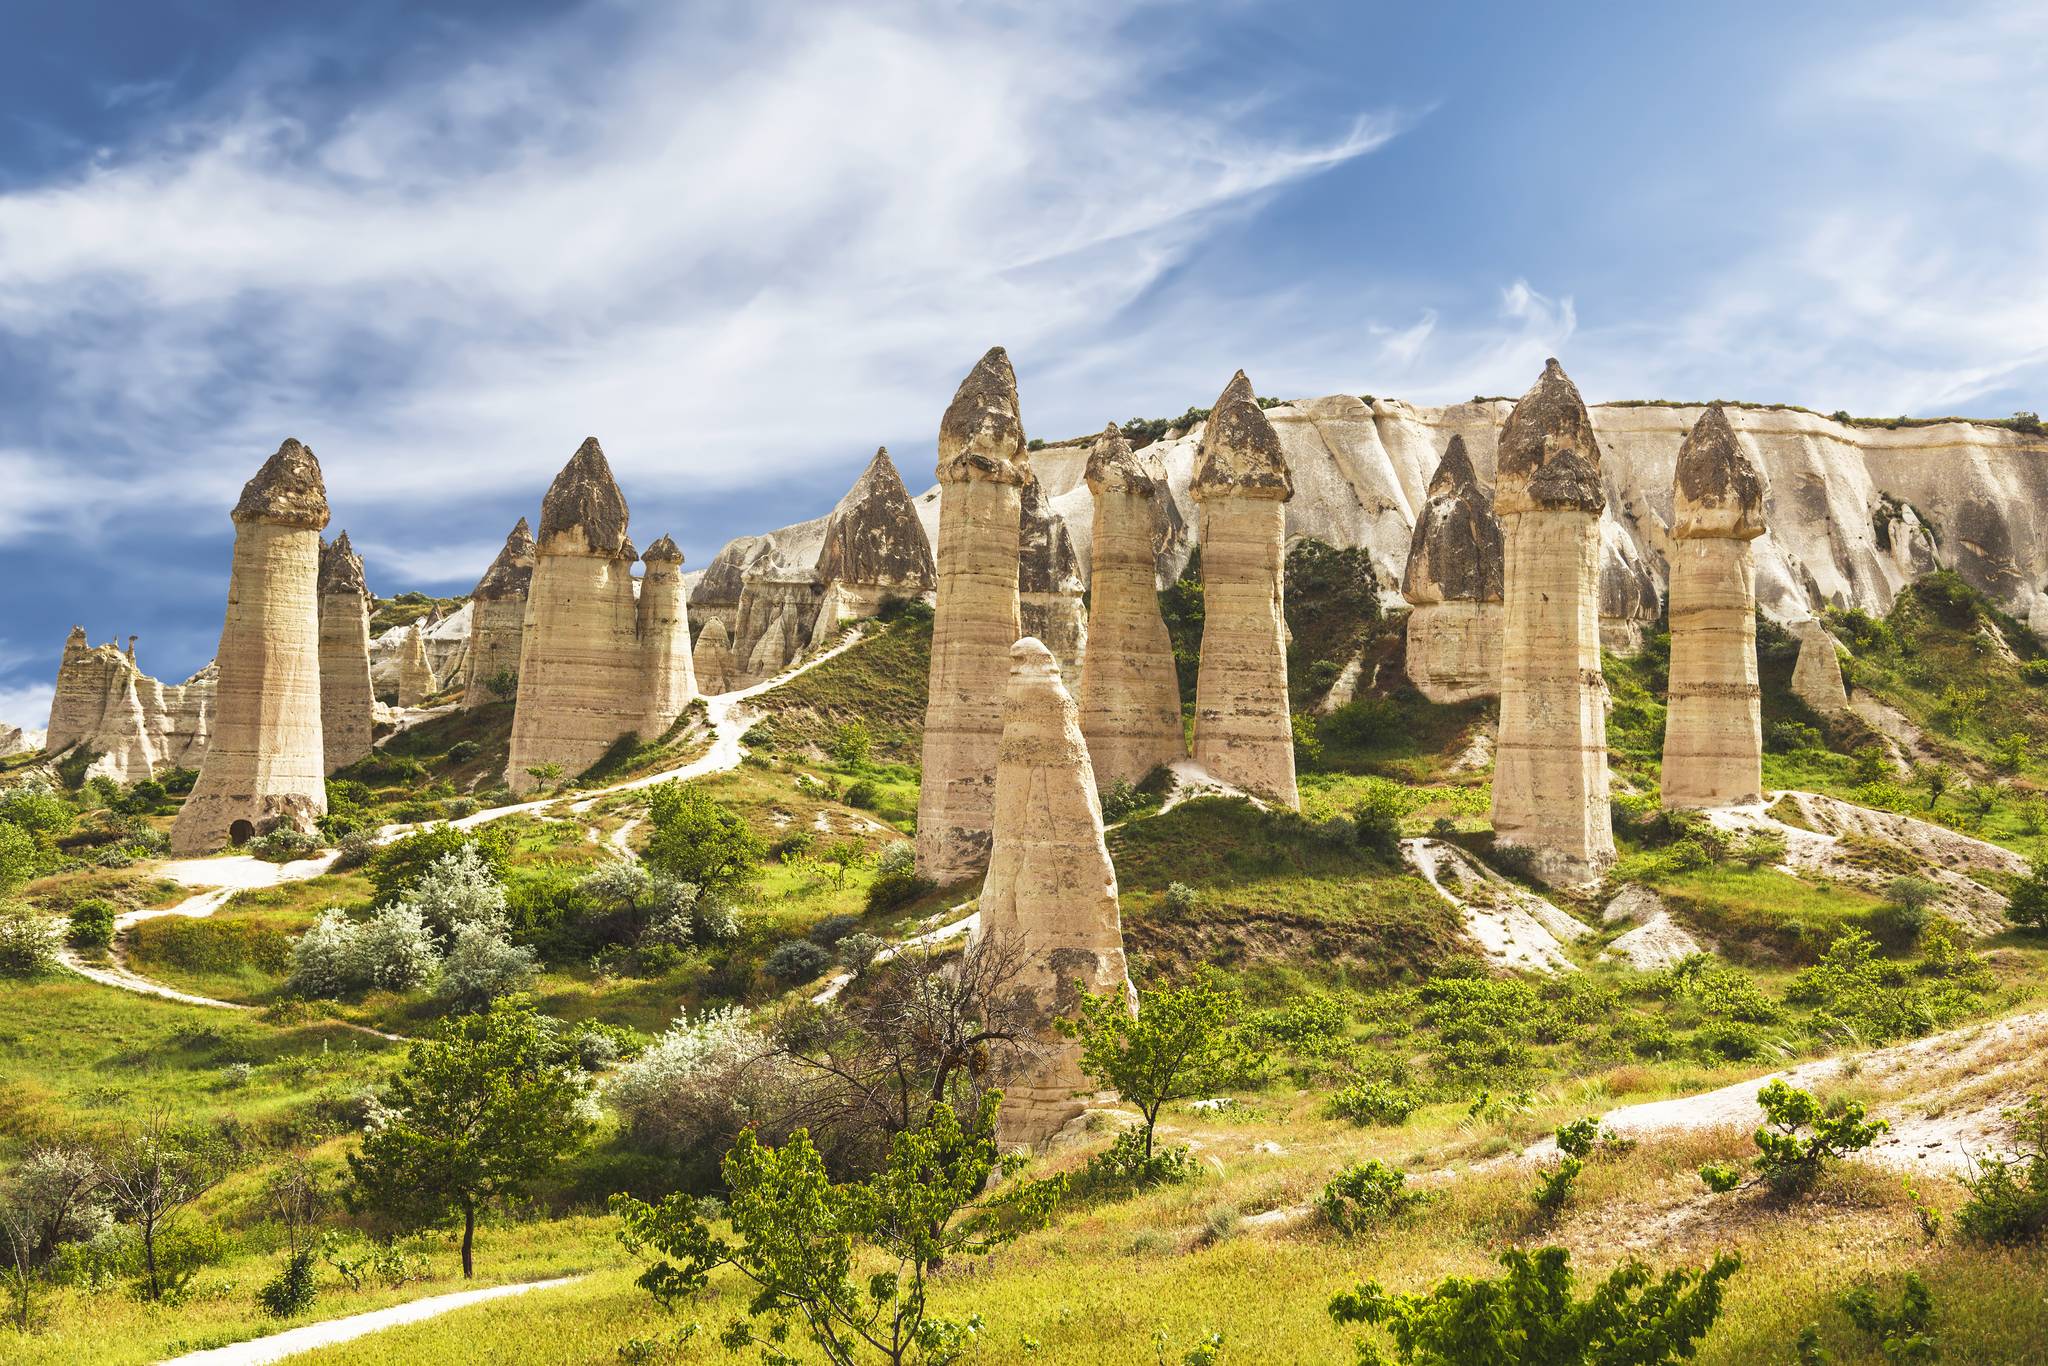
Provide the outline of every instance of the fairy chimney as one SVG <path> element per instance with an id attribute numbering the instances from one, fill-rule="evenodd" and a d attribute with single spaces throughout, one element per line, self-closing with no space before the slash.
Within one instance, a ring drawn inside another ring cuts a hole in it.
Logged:
<path id="1" fill-rule="evenodd" d="M 319 652 L 323 749 L 327 773 L 332 773 L 370 755 L 375 701 L 370 672 L 369 595 L 361 561 L 344 530 L 332 543 L 322 542 L 319 581 Z"/>
<path id="2" fill-rule="evenodd" d="M 1497 840 L 1531 850 L 1535 874 L 1552 884 L 1581 883 L 1598 878 L 1614 858 L 1609 805 L 1604 683 L 1600 654 L 1600 515 L 1605 503 L 1599 451 L 1587 410 L 1575 387 L 1553 358 L 1535 385 L 1515 404 L 1499 436 L 1494 509 L 1502 524 L 1504 549 L 1504 620 L 1500 712 L 1492 811 Z"/>
<path id="3" fill-rule="evenodd" d="M 1428 488 L 1428 498 L 1416 522 L 1401 589 L 1411 608 L 1406 625 L 1405 666 L 1408 679 L 1430 701 L 1445 704 L 1498 695 L 1500 685 L 1503 579 L 1503 536 L 1489 497 L 1479 482 L 1462 437 L 1454 434 Z"/>
<path id="4" fill-rule="evenodd" d="M 1094 498 L 1091 538 L 1092 565 L 1088 623 L 1079 681 L 1079 715 L 1094 773 L 1100 784 L 1139 783 L 1156 768 L 1185 758 L 1185 743 L 1176 667 L 1157 592 L 1155 542 L 1159 488 L 1113 423 L 1093 443 L 1086 466 L 1086 480 Z"/>
<path id="5" fill-rule="evenodd" d="M 1764 533 L 1764 479 L 1719 404 L 1708 407 L 1685 438 L 1678 454 L 1674 478 L 1669 585 L 1670 655 L 1667 716 L 1661 785 L 1663 807 L 1697 809 L 1747 803 L 1761 797 L 1761 713 L 1755 626 L 1756 600 L 1753 540 Z"/>
<path id="6" fill-rule="evenodd" d="M 961 384 L 940 422 L 937 476 L 941 487 L 937 598 L 934 618 L 916 844 L 919 873 L 943 885 L 978 876 L 987 865 L 1008 650 L 1021 636 L 1018 594 L 1022 487 L 1029 476 L 1014 373 L 1005 351 L 999 346 L 987 352 Z"/>
<path id="7" fill-rule="evenodd" d="M 1836 641 L 1820 621 L 1811 618 L 1794 624 L 1792 629 L 1799 641 L 1799 649 L 1791 681 L 1792 693 L 1816 712 L 1826 715 L 1847 711 L 1849 705 Z"/>
<path id="8" fill-rule="evenodd" d="M 514 793 L 530 792 L 550 772 L 569 779 L 589 768 L 616 740 L 640 728 L 645 710 L 632 566 L 638 555 L 627 538 L 628 505 L 595 438 L 586 439 L 556 478 L 544 498 L 522 637 L 518 683 L 506 776 Z"/>
<path id="9" fill-rule="evenodd" d="M 310 833 L 326 806 L 321 700 L 319 593 L 321 537 L 330 516 L 321 470 L 312 450 L 289 438 L 246 485 L 231 515 L 236 527 L 225 621 L 216 662 L 218 670 L 211 742 L 196 782 L 170 832 L 173 853 L 207 853 L 285 824 Z"/>
<path id="10" fill-rule="evenodd" d="M 697 694 L 681 568 L 685 558 L 673 539 L 663 534 L 642 555 L 644 569 L 637 607 L 637 625 L 645 675 L 644 696 L 646 712 L 639 731 L 648 739 L 663 735 Z"/>
<path id="11" fill-rule="evenodd" d="M 1077 1094 L 1093 1090 L 1079 1064 L 1080 1045 L 1059 1035 L 1054 1022 L 1073 1012 L 1078 991 L 1119 993 L 1135 1013 L 1136 997 L 1128 977 L 1115 873 L 1105 843 L 1097 786 L 1077 707 L 1062 683 L 1054 656 L 1043 644 L 1027 636 L 1009 648 L 987 880 L 980 899 L 975 943 L 982 951 L 1014 955 L 1019 969 L 1005 989 L 1020 994 L 1035 1046 L 1008 1062 L 997 1079 L 1003 1090 L 997 1137 L 1004 1149 L 1039 1145 L 1082 1111 Z"/>
<path id="12" fill-rule="evenodd" d="M 723 621 L 714 618 L 704 626 L 698 637 L 693 652 L 693 661 L 698 687 L 705 696 L 717 695 L 736 690 L 734 658 L 727 629 Z"/>
<path id="13" fill-rule="evenodd" d="M 440 688 L 428 655 L 421 623 L 416 621 L 410 626 L 402 646 L 399 668 L 398 705 L 402 708 L 421 708 Z"/>
<path id="14" fill-rule="evenodd" d="M 829 516 L 815 567 L 818 580 L 826 586 L 833 624 L 842 619 L 874 617 L 889 600 L 922 598 L 936 587 L 936 564 L 911 498 L 885 447 L 879 450 Z M 819 630 L 824 630 L 825 614 L 821 613 Z"/>
<path id="15" fill-rule="evenodd" d="M 1084 599 L 1086 588 L 1066 523 L 1053 509 L 1038 479 L 1028 477 L 1020 492 L 1019 628 L 1051 649 L 1066 677 L 1076 677 L 1084 649 L 1087 609 Z"/>
<path id="16" fill-rule="evenodd" d="M 521 517 L 472 593 L 469 643 L 466 656 L 462 706 L 467 709 L 509 699 L 491 686 L 495 680 L 502 689 L 506 676 L 517 676 L 528 595 L 536 559 L 535 544 L 526 517 Z"/>
<path id="17" fill-rule="evenodd" d="M 1285 504 L 1293 495 L 1293 483 L 1276 431 L 1257 402 L 1250 382 L 1240 369 L 1210 411 L 1196 456 L 1191 493 L 1200 506 L 1200 549 L 1204 587 L 1204 629 L 1197 685 L 1193 758 L 1212 778 L 1292 807 L 1298 806 L 1287 676 L 1283 565 Z"/>

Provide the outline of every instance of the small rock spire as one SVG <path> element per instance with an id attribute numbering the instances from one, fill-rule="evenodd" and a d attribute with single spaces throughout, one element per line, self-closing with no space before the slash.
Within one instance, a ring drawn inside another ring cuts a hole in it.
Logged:
<path id="1" fill-rule="evenodd" d="M 1106 492 L 1134 493 L 1149 498 L 1156 496 L 1156 489 L 1152 478 L 1142 465 L 1120 428 L 1112 421 L 1092 444 L 1087 461 L 1085 478 L 1091 491 L 1099 496 Z"/>
<path id="2" fill-rule="evenodd" d="M 1677 457 L 1674 481 L 1674 535 L 1682 539 L 1711 536 L 1751 539 L 1763 533 L 1764 479 L 1720 405 L 1714 403 L 1701 416 L 1685 438 Z"/>
<path id="3" fill-rule="evenodd" d="M 369 597 L 362 559 L 354 553 L 347 533 L 344 529 L 333 542 L 322 541 L 319 574 L 319 590 L 322 595 L 345 593 L 352 590 L 365 597 Z"/>
<path id="4" fill-rule="evenodd" d="M 668 534 L 663 534 L 643 552 L 641 559 L 645 564 L 666 563 L 677 565 L 684 563 L 684 554 Z"/>
<path id="5" fill-rule="evenodd" d="M 1207 420 L 1197 455 L 1192 490 L 1198 500 L 1209 496 L 1234 495 L 1287 501 L 1294 494 L 1291 477 L 1276 430 L 1256 401 L 1254 390 L 1244 371 L 1238 370 L 1216 401 Z"/>

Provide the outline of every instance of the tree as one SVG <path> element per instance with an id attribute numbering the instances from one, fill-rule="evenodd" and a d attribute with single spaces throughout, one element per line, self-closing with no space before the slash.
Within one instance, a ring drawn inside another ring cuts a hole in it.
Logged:
<path id="1" fill-rule="evenodd" d="M 72 947 L 82 949 L 106 949 L 111 943 L 116 925 L 116 910 L 112 903 L 102 898 L 88 898 L 71 907 L 67 930 L 67 938 Z"/>
<path id="2" fill-rule="evenodd" d="M 40 864 L 41 851 L 36 839 L 29 831 L 10 821 L 0 820 L 0 892 L 10 891 L 34 877 Z"/>
<path id="3" fill-rule="evenodd" d="M 481 826 L 472 831 L 441 823 L 415 831 L 378 850 L 368 864 L 368 874 L 380 903 L 396 899 L 425 877 L 431 868 L 446 856 L 473 849 L 494 876 L 501 874 L 509 852 L 510 830 L 501 826 Z"/>
<path id="4" fill-rule="evenodd" d="M 894 1136 L 883 1169 L 865 1181 L 833 1186 L 807 1131 L 797 1130 L 780 1149 L 763 1146 L 746 1130 L 722 1163 L 732 1237 L 714 1234 L 704 1205 L 686 1194 L 671 1195 L 656 1207 L 623 1195 L 612 1198 L 625 1247 L 637 1254 L 650 1249 L 662 1255 L 637 1281 L 667 1309 L 703 1288 L 714 1269 L 732 1267 L 757 1287 L 746 1318 L 734 1321 L 722 1339 L 729 1352 L 760 1345 L 770 1361 L 795 1361 L 778 1348 L 796 1322 L 832 1366 L 852 1366 L 871 1357 L 891 1364 L 958 1361 L 979 1325 L 950 1323 L 928 1315 L 929 1277 L 947 1259 L 982 1256 L 1048 1220 L 1063 1188 L 1060 1180 L 999 1185 L 1022 1161 L 998 1156 L 993 1134 L 999 1093 L 989 1092 L 964 1125 L 949 1105 L 935 1105 L 916 1129 Z M 856 1283 L 856 1264 L 886 1266 Z"/>
<path id="5" fill-rule="evenodd" d="M 500 667 L 484 681 L 485 688 L 500 701 L 510 701 L 517 697 L 518 686 L 518 674 L 510 667 Z"/>
<path id="6" fill-rule="evenodd" d="M 1933 810 L 1953 782 L 1953 776 L 1946 766 L 1938 762 L 1932 762 L 1922 766 L 1919 775 L 1920 779 L 1928 794 L 1927 809 Z"/>
<path id="7" fill-rule="evenodd" d="M 1862 1102 L 1837 1098 L 1836 1103 L 1824 1107 L 1812 1093 L 1790 1086 L 1781 1078 L 1770 1081 L 1756 1096 L 1767 1123 L 1756 1130 L 1753 1139 L 1759 1151 L 1756 1175 L 1772 1193 L 1786 1200 L 1810 1194 L 1827 1170 L 1845 1155 L 1867 1148 L 1891 1126 L 1884 1119 L 1866 1121 Z M 1699 1169 L 1703 1183 L 1720 1194 L 1733 1191 L 1741 1184 L 1741 1169 L 1733 1163 L 1713 1163 Z"/>
<path id="8" fill-rule="evenodd" d="M 2016 881 L 2009 895 L 2007 917 L 2015 926 L 2039 932 L 2048 930 L 2048 866 L 2037 862 L 2027 876 Z"/>
<path id="9" fill-rule="evenodd" d="M 1721 1313 L 1726 1281 L 1740 1268 L 1739 1258 L 1719 1254 L 1702 1273 L 1678 1268 L 1653 1281 L 1654 1271 L 1639 1261 L 1624 1262 L 1588 1299 L 1576 1299 L 1569 1252 L 1559 1246 L 1535 1251 L 1509 1250 L 1499 1259 L 1507 1274 L 1497 1279 L 1450 1277 L 1427 1292 L 1389 1295 L 1374 1281 L 1335 1297 L 1328 1308 L 1336 1323 L 1380 1326 L 1392 1337 L 1398 1362 L 1429 1366 L 1650 1366 L 1687 1359 Z M 1357 1343 L 1360 1366 L 1383 1366 L 1389 1359 L 1374 1342 Z"/>
<path id="10" fill-rule="evenodd" d="M 373 1209 L 413 1224 L 434 1225 L 460 1217 L 463 1276 L 472 1277 L 476 1215 L 491 1201 L 523 1192 L 583 1142 L 591 1126 L 582 1109 L 587 1082 L 562 1056 L 552 1032 L 528 1002 L 515 998 L 496 1002 L 487 1013 L 460 1017 L 445 1024 L 437 1037 L 415 1043 L 393 1083 L 391 1107 L 374 1118 L 359 1152 L 347 1156 L 352 1178 L 351 1207 Z"/>
<path id="11" fill-rule="evenodd" d="M 101 1179 L 99 1168 L 88 1150 L 59 1144 L 37 1143 L 6 1181 L 0 1184 L 0 1284 L 4 1284 L 14 1325 L 23 1334 L 34 1328 L 36 1295 L 41 1274 L 61 1241 L 88 1233 L 107 1213 L 96 1199 Z"/>
<path id="12" fill-rule="evenodd" d="M 101 1155 L 99 1166 L 104 1186 L 119 1215 L 137 1227 L 143 1246 L 147 1298 L 160 1299 L 165 1289 L 165 1270 L 158 1256 L 160 1242 L 182 1211 L 225 1177 L 229 1166 L 217 1145 L 174 1129 L 163 1111 L 153 1112 L 138 1129 L 118 1141 Z"/>
<path id="13" fill-rule="evenodd" d="M 650 866 L 682 882 L 693 884 L 706 894 L 730 894 L 742 890 L 756 878 L 766 849 L 742 819 L 694 786 L 672 782 L 655 787 L 650 803 L 650 824 L 654 827 L 643 858 Z"/>
<path id="14" fill-rule="evenodd" d="M 1242 1005 L 1239 994 L 1220 985 L 1213 971 L 1205 968 L 1187 985 L 1141 994 L 1135 1019 L 1121 993 L 1082 994 L 1078 1016 L 1060 1022 L 1061 1030 L 1082 1043 L 1081 1069 L 1141 1110 L 1144 1159 L 1152 1158 L 1157 1115 L 1168 1101 L 1200 1094 L 1223 1085 L 1243 1067 L 1245 1048 L 1233 1027 Z"/>

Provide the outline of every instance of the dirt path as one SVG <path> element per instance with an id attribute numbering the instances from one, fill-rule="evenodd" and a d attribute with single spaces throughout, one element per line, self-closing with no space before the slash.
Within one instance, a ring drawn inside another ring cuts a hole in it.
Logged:
<path id="1" fill-rule="evenodd" d="M 886 947 L 878 952 L 873 961 L 878 964 L 896 958 L 905 952 L 942 943 L 971 934 L 979 922 L 977 912 L 956 921 L 920 933 L 897 944 Z M 828 978 L 823 988 L 811 997 L 812 1004 L 823 1005 L 837 998 L 854 978 L 852 972 L 840 971 Z M 963 902 L 940 914 L 952 915 L 972 904 Z"/>
<path id="2" fill-rule="evenodd" d="M 168 1359 L 158 1366 L 266 1366 L 294 1355 L 346 1342 L 377 1332 L 430 1319 L 449 1312 L 500 1299 L 571 1284 L 583 1278 L 568 1276 L 532 1282 L 494 1286 L 428 1297 L 395 1306 L 301 1326 L 264 1337 Z"/>

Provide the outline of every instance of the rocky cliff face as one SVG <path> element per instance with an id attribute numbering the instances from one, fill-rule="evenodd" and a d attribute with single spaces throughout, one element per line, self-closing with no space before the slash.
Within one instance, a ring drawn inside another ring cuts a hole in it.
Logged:
<path id="1" fill-rule="evenodd" d="M 460 675 L 464 680 L 463 707 L 471 708 L 502 699 L 488 685 L 507 672 L 517 674 L 526 605 L 536 558 L 536 547 L 526 519 L 521 517 L 473 592 L 466 610 L 469 617 L 466 654 Z M 445 662 L 438 675 L 444 678 L 457 677 L 451 662 Z"/>
<path id="2" fill-rule="evenodd" d="M 129 784 L 176 767 L 197 768 L 205 756 L 210 736 L 217 673 L 211 664 L 181 685 L 166 685 L 140 671 L 133 654 L 112 643 L 91 647 L 82 627 L 73 627 L 64 647 L 44 746 L 53 758 L 80 748 L 99 755 L 87 772 Z"/>
<path id="3" fill-rule="evenodd" d="M 1021 490 L 1019 587 L 1021 628 L 1025 635 L 1039 639 L 1054 655 L 1065 678 L 1076 680 L 1085 642 L 1084 581 L 1066 522 L 1055 512 L 1036 481 L 1027 479 Z"/>

